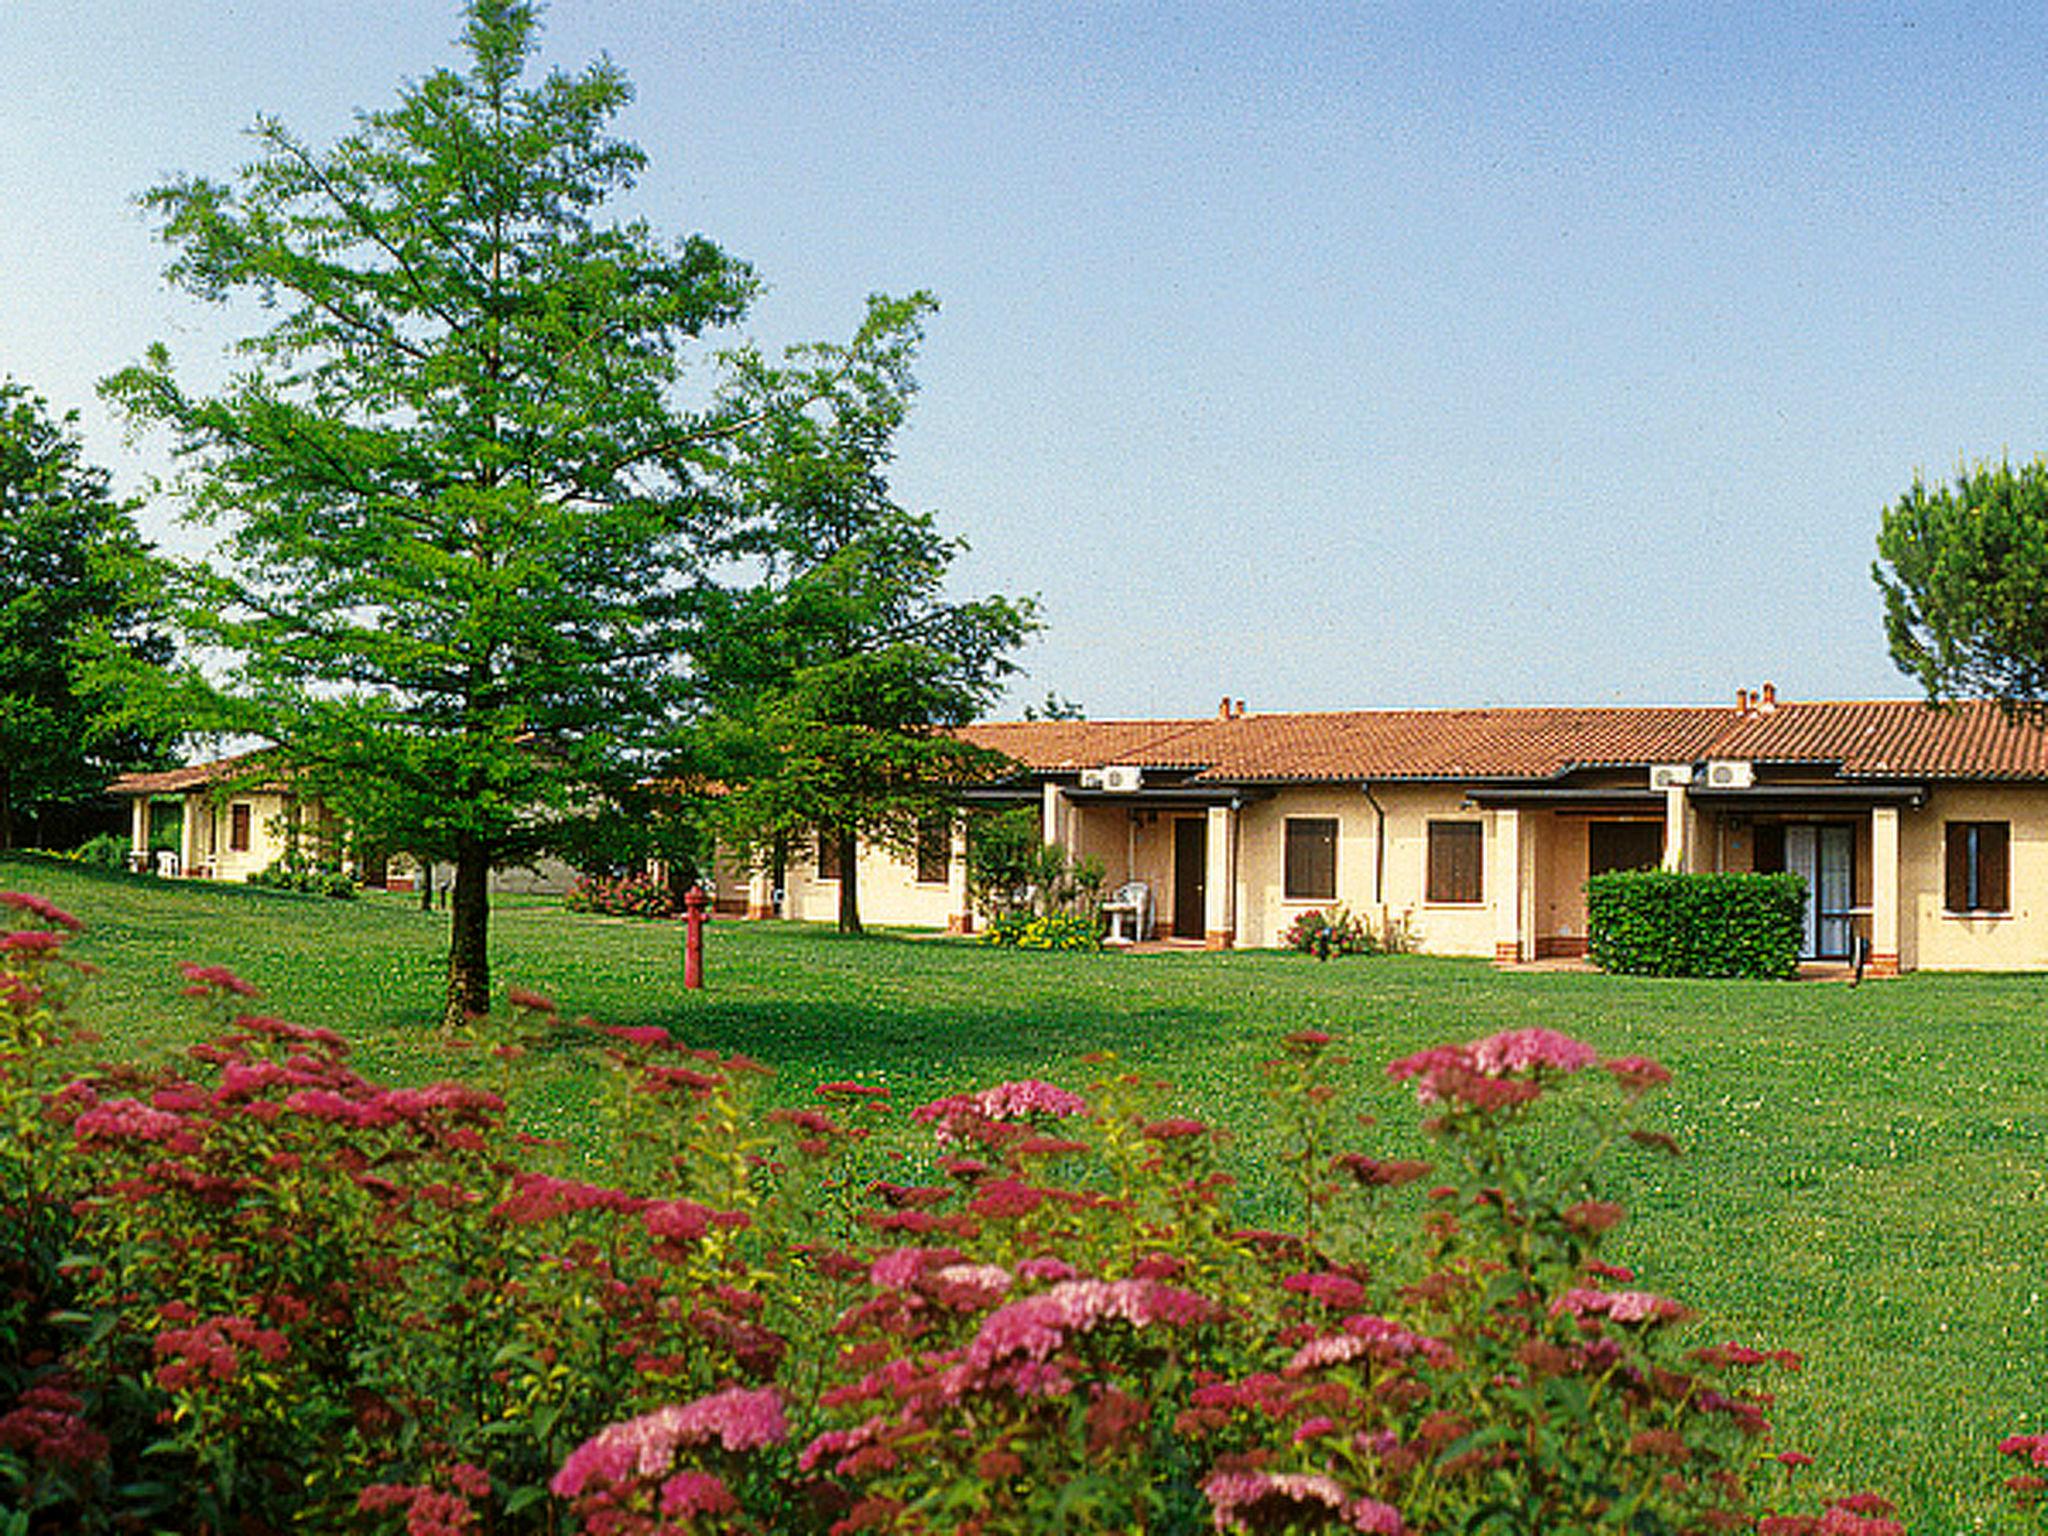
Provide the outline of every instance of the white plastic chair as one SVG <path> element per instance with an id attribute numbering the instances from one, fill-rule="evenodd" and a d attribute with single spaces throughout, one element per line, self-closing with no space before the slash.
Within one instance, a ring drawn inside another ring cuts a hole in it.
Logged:
<path id="1" fill-rule="evenodd" d="M 1119 887 L 1101 909 L 1110 920 L 1111 928 L 1106 941 L 1113 943 L 1130 943 L 1148 938 L 1152 930 L 1152 903 L 1149 885 L 1142 881 L 1130 881 Z M 1130 933 L 1124 930 L 1128 918 Z"/>

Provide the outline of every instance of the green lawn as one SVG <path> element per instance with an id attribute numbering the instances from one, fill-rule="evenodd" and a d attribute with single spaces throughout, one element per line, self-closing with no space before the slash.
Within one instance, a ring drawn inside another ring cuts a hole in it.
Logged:
<path id="1" fill-rule="evenodd" d="M 705 993 L 681 991 L 679 928 L 574 916 L 528 901 L 493 914 L 495 973 L 611 1023 L 667 1025 L 696 1043 L 746 1052 L 777 1068 L 776 1094 L 796 1098 L 825 1078 L 854 1076 L 891 1083 L 900 1103 L 1027 1073 L 1085 1085 L 1084 1054 L 1105 1049 L 1180 1087 L 1184 1110 L 1240 1129 L 1247 1187 L 1260 1199 L 1264 1119 L 1255 1070 L 1283 1031 L 1312 1024 L 1338 1032 L 1357 1054 L 1359 1107 L 1380 1118 L 1363 1145 L 1413 1151 L 1415 1110 L 1378 1072 L 1385 1059 L 1437 1041 L 1538 1024 L 1584 1037 L 1605 1052 L 1654 1054 L 1677 1074 L 1657 1113 L 1689 1155 L 1624 1158 L 1617 1193 L 1635 1213 L 1618 1252 L 1646 1284 L 1697 1306 L 1712 1337 L 1795 1347 L 1808 1366 L 1782 1385 L 1781 1442 L 1821 1456 L 1812 1476 L 1834 1491 L 1870 1485 L 1899 1497 L 1915 1532 L 2002 1531 L 1995 1442 L 2008 1431 L 2048 1427 L 2048 1047 L 2048 977 L 1914 977 L 1869 985 L 1658 982 L 1575 974 L 1501 975 L 1483 963 L 1405 958 L 1316 963 L 1284 954 L 1069 956 L 996 952 L 952 942 L 891 936 L 852 941 L 797 925 L 713 925 Z M 45 861 L 0 858 L 0 888 L 43 893 L 89 921 L 76 952 L 104 967 L 86 1005 L 105 1052 L 136 1056 L 184 1044 L 195 1025 L 176 993 L 175 960 L 228 963 L 264 989 L 271 1010 L 349 1034 L 370 1074 L 422 1079 L 461 1067 L 427 1035 L 436 1013 L 446 920 L 394 897 L 349 903 L 92 873 Z M 582 1058 L 566 1054 L 526 1063 L 517 1106 L 526 1125 L 574 1137 L 587 1095 Z"/>

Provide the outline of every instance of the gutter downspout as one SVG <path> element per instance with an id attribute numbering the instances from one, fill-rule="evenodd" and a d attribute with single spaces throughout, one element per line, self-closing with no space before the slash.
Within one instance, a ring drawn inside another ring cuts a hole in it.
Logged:
<path id="1" fill-rule="evenodd" d="M 1363 792 L 1376 814 L 1374 904 L 1384 906 L 1384 861 L 1385 854 L 1384 839 L 1386 817 L 1384 809 L 1376 799 L 1369 781 L 1362 783 Z"/>

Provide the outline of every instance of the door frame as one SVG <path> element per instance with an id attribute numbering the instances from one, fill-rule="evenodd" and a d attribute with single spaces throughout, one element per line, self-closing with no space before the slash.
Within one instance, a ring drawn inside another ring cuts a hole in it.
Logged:
<path id="1" fill-rule="evenodd" d="M 1206 817 L 1174 817 L 1173 854 L 1173 883 L 1174 905 L 1171 931 L 1174 937 L 1200 939 L 1206 937 L 1207 827 Z"/>

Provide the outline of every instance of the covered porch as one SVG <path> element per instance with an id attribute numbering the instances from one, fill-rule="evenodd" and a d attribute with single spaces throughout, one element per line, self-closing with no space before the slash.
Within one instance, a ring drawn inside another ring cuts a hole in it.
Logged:
<path id="1" fill-rule="evenodd" d="M 1660 788 L 1504 787 L 1473 789 L 1468 800 L 1487 811 L 1492 824 L 1490 886 L 1497 962 L 1516 963 L 1584 956 L 1587 946 L 1584 883 L 1590 876 L 1618 869 L 1654 867 L 1687 872 L 1795 872 L 1807 882 L 1801 961 L 1847 965 L 1863 952 L 1866 975 L 1897 975 L 1901 956 L 1901 815 L 1926 801 L 1926 787 L 1912 784 L 1762 783 L 1712 788 L 1678 780 Z"/>

